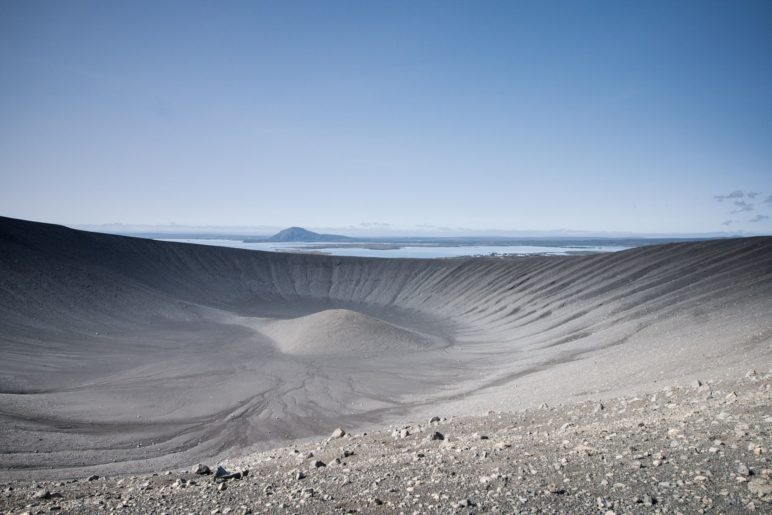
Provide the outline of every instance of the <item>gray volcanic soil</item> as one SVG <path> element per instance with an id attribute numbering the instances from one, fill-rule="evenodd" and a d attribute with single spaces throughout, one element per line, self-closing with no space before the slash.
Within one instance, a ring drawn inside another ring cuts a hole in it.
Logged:
<path id="1" fill-rule="evenodd" d="M 740 379 L 700 382 L 684 387 L 666 386 L 653 394 L 550 406 L 509 413 L 493 412 L 480 417 L 439 418 L 364 434 L 350 434 L 257 453 L 225 461 L 224 470 L 235 475 L 229 479 L 195 473 L 207 470 L 199 467 L 128 477 L 92 477 L 66 481 L 17 481 L 0 486 L 0 511 L 35 513 L 184 513 L 191 514 L 306 513 L 595 513 L 613 515 L 620 513 L 768 513 L 772 504 L 772 419 L 769 408 L 772 397 L 772 373 L 749 372 Z"/>
<path id="2" fill-rule="evenodd" d="M 512 259 L 427 260 L 350 258 L 280 254 L 172 243 L 83 232 L 0 217 L 0 478 L 61 478 L 159 470 L 195 463 L 203 458 L 233 456 L 324 434 L 339 426 L 360 430 L 440 412 L 444 415 L 478 414 L 490 409 L 510 411 L 549 402 L 609 398 L 697 377 L 731 377 L 753 367 L 763 370 L 772 365 L 772 238 L 751 238 L 653 246 L 604 255 Z"/>

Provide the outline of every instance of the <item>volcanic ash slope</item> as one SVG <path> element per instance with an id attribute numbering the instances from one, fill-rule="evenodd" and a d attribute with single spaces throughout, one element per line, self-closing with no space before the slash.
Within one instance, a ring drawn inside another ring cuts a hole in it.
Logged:
<path id="1" fill-rule="evenodd" d="M 772 363 L 772 238 L 749 238 L 649 246 L 609 255 L 453 260 L 374 259 L 282 254 L 172 243 L 85 232 L 0 217 L 0 477 L 68 477 L 99 473 L 158 470 L 325 434 L 340 425 L 354 430 L 438 413 L 471 415 L 492 409 L 506 411 L 557 401 L 599 399 L 659 388 L 661 384 L 742 374 L 748 368 L 766 370 Z"/>

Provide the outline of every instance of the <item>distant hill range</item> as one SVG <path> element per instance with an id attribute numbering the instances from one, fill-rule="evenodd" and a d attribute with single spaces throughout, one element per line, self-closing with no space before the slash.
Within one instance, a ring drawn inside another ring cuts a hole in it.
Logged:
<path id="1" fill-rule="evenodd" d="M 328 242 L 351 241 L 354 239 L 342 235 L 330 234 L 322 234 L 307 230 L 300 227 L 291 227 L 281 231 L 267 239 L 257 240 L 244 240 L 245 242 L 256 241 L 283 242 Z"/>

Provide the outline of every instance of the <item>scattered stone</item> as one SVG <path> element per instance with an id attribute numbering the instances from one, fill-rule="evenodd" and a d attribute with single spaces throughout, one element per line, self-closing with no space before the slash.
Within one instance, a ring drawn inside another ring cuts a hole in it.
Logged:
<path id="1" fill-rule="evenodd" d="M 557 495 L 565 493 L 565 490 L 556 484 L 554 483 L 549 483 L 546 490 L 547 492 L 548 493 Z"/>
<path id="2" fill-rule="evenodd" d="M 770 480 L 763 478 L 756 478 L 748 481 L 748 488 L 750 492 L 760 498 L 769 502 L 772 502 L 772 483 Z"/>
<path id="3" fill-rule="evenodd" d="M 737 472 L 742 476 L 746 476 L 746 477 L 751 475 L 751 471 L 750 470 L 744 463 L 740 463 L 737 468 Z"/>
<path id="4" fill-rule="evenodd" d="M 223 482 L 218 484 L 217 490 L 223 492 L 221 491 L 225 491 L 227 488 L 227 483 Z"/>
<path id="5" fill-rule="evenodd" d="M 227 480 L 234 479 L 241 479 L 244 475 L 248 474 L 248 469 L 245 474 L 242 472 L 236 472 L 232 473 L 228 471 L 222 466 L 218 466 L 214 473 L 214 478 L 217 479 Z"/>
<path id="6" fill-rule="evenodd" d="M 429 421 L 429 425 L 435 425 L 439 424 L 441 420 L 440 417 L 436 416 L 432 416 Z"/>
<path id="7" fill-rule="evenodd" d="M 96 475 L 92 475 L 87 478 L 88 481 L 94 481 L 99 479 L 100 477 L 101 476 L 94 474 Z"/>
<path id="8" fill-rule="evenodd" d="M 332 432 L 330 438 L 335 439 L 344 437 L 347 434 L 346 431 L 339 427 Z"/>
<path id="9" fill-rule="evenodd" d="M 440 441 L 445 439 L 444 435 L 437 431 L 433 431 L 435 432 L 431 432 L 427 438 L 427 440 L 432 441 Z"/>
<path id="10" fill-rule="evenodd" d="M 212 473 L 211 469 L 206 465 L 202 464 L 197 464 L 191 469 L 191 473 L 199 475 L 208 475 Z"/>
<path id="11" fill-rule="evenodd" d="M 326 465 L 323 461 L 317 460 L 313 462 L 312 466 L 315 468 L 319 468 L 326 467 Z"/>
<path id="12" fill-rule="evenodd" d="M 408 428 L 402 428 L 398 430 L 395 430 L 392 434 L 394 438 L 401 438 L 399 439 L 407 438 L 411 434 Z"/>

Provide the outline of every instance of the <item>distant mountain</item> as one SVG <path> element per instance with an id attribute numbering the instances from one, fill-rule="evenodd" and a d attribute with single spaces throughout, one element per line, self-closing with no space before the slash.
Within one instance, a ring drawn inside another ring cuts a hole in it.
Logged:
<path id="1" fill-rule="evenodd" d="M 290 227 L 279 232 L 266 240 L 272 242 L 326 242 L 351 241 L 353 238 L 341 235 L 329 234 L 322 234 L 313 232 L 300 227 Z"/>

